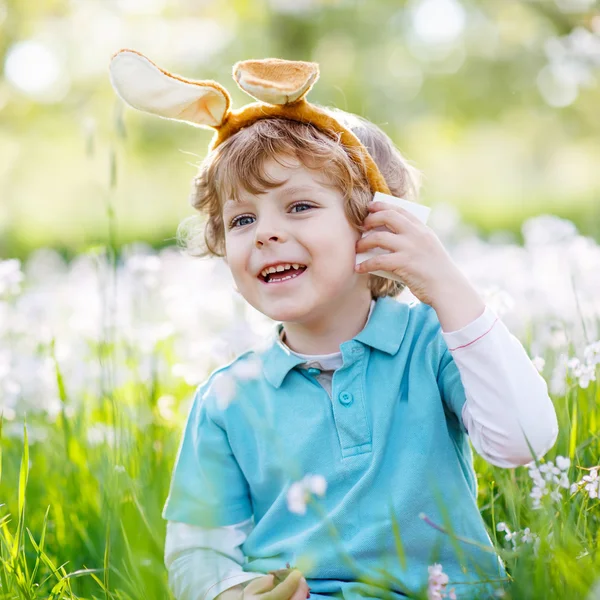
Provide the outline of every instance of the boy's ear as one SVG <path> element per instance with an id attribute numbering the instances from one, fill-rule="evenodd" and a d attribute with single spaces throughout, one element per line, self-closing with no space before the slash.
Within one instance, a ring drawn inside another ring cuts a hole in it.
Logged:
<path id="1" fill-rule="evenodd" d="M 109 70 L 111 82 L 118 95 L 129 105 L 136 109 L 170 119 L 183 121 L 197 126 L 217 128 L 224 122 L 231 105 L 231 99 L 226 89 L 216 82 L 208 80 L 204 81 L 196 81 L 188 80 L 164 71 L 143 55 L 136 51 L 125 49 L 119 51 L 112 57 Z"/>
<path id="2" fill-rule="evenodd" d="M 298 61 L 291 61 L 271 58 L 259 60 L 247 60 L 236 63 L 233 68 L 233 75 L 240 88 L 254 98 L 265 103 L 277 105 L 291 104 L 300 100 L 306 95 L 319 77 L 319 68 L 317 63 Z"/>

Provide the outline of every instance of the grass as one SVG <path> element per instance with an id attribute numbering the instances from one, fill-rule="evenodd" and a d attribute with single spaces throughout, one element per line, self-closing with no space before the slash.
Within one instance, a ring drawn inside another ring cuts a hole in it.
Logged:
<path id="1" fill-rule="evenodd" d="M 2 435 L 1 444 L 0 496 L 5 500 L 0 512 L 0 599 L 62 598 L 166 599 L 170 597 L 163 561 L 165 525 L 159 514 L 167 494 L 171 468 L 177 449 L 180 425 L 165 421 L 157 406 L 157 397 L 165 391 L 160 382 L 129 381 L 119 389 L 106 388 L 102 394 L 90 394 L 73 412 L 71 400 L 66 396 L 60 366 L 56 363 L 57 386 L 61 393 L 62 410 L 54 423 L 31 417 L 21 437 Z M 499 551 L 504 553 L 512 583 L 505 598 L 584 598 L 600 572 L 599 539 L 600 505 L 598 499 L 564 490 L 559 504 L 545 501 L 541 510 L 532 510 L 530 493 L 533 484 L 525 468 L 499 469 L 476 457 L 480 509 Z M 566 395 L 554 398 L 561 425 L 558 443 L 545 459 L 559 455 L 571 458 L 570 481 L 579 480 L 585 471 L 576 468 L 598 464 L 600 441 L 597 424 L 600 395 L 596 381 L 585 390 L 570 380 Z M 523 543 L 515 551 L 497 530 L 497 523 L 504 522 L 514 531 L 528 527 L 541 537 L 538 555 L 533 553 L 532 544 Z M 112 348 L 102 350 L 106 378 L 110 379 Z M 99 422 L 114 430 L 114 437 L 95 434 Z M 192 390 L 184 388 L 168 391 L 181 398 Z M 396 535 L 400 561 L 405 551 Z M 168 354 L 168 346 L 160 350 Z"/>
<path id="2" fill-rule="evenodd" d="M 67 599 L 163 600 L 171 597 L 163 564 L 165 524 L 161 517 L 185 412 L 182 404 L 192 391 L 188 385 L 161 380 L 155 372 L 150 379 L 133 375 L 127 381 L 116 384 L 117 350 L 123 350 L 111 327 L 106 327 L 104 339 L 89 345 L 89 356 L 81 361 L 82 370 L 96 362 L 101 372 L 97 388 L 86 390 L 82 398 L 71 398 L 53 344 L 37 349 L 53 362 L 61 409 L 52 421 L 44 414 L 30 413 L 20 435 L 0 434 L 0 591 L 0 600 Z M 545 598 L 585 598 L 600 574 L 600 502 L 584 493 L 562 490 L 559 502 L 544 498 L 540 510 L 532 508 L 532 479 L 525 468 L 499 469 L 475 456 L 480 510 L 499 553 L 505 558 L 510 581 L 503 597 L 518 599 Z M 599 407 L 600 387 L 594 380 L 585 390 L 568 377 L 565 394 L 553 397 L 560 423 L 559 439 L 545 460 L 561 456 L 570 458 L 569 481 L 579 481 L 589 468 L 600 463 Z M 118 176 L 115 155 L 111 155 L 105 210 L 109 216 L 108 253 L 114 270 L 120 245 L 126 240 L 116 228 L 113 207 Z M 505 523 L 512 532 L 529 530 L 539 536 L 539 548 L 528 542 L 515 543 L 523 536 L 505 540 L 505 532 L 498 531 L 498 523 Z M 177 399 L 179 419 L 166 419 L 158 399 L 167 394 Z M 154 355 L 172 366 L 174 353 L 171 340 L 157 343 Z M 408 549 L 404 548 L 397 527 L 392 530 L 400 563 Z M 128 360 L 136 371 L 137 348 L 125 348 Z"/>

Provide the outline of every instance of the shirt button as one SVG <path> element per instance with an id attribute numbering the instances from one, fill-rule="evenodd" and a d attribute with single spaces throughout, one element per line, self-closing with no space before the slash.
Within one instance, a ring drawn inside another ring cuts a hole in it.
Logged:
<path id="1" fill-rule="evenodd" d="M 308 369 L 307 368 L 307 373 L 312 376 L 316 376 L 320 375 L 321 371 L 322 370 L 312 367 Z"/>
<path id="2" fill-rule="evenodd" d="M 351 393 L 345 392 L 341 392 L 338 397 L 339 400 L 342 405 L 347 406 L 353 403 L 353 396 Z"/>

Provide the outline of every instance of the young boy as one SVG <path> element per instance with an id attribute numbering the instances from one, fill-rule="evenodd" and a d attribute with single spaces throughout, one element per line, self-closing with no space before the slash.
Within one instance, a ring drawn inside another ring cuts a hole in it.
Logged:
<path id="1" fill-rule="evenodd" d="M 511 469 L 548 452 L 558 434 L 556 415 L 545 384 L 522 347 L 455 265 L 432 230 L 404 210 L 388 203 L 371 203 L 375 184 L 360 145 L 350 145 L 319 123 L 273 113 L 250 121 L 219 142 L 201 165 L 192 202 L 207 217 L 203 243 L 190 238 L 191 253 L 224 256 L 239 292 L 253 307 L 277 322 L 272 337 L 211 374 L 196 392 L 178 454 L 163 517 L 168 520 L 165 556 L 171 587 L 178 600 L 258 598 L 269 600 L 311 598 L 413 598 L 427 587 L 428 566 L 440 562 L 459 598 L 489 597 L 498 585 L 484 582 L 506 578 L 477 507 L 477 488 L 469 439 L 478 453 L 494 465 Z M 336 110 L 326 114 L 356 136 L 395 197 L 416 196 L 415 173 L 382 131 L 369 122 Z M 390 251 L 355 266 L 356 254 L 377 247 Z M 406 284 L 420 302 L 408 304 L 393 300 Z M 297 565 L 283 581 L 269 572 Z M 383 270 L 404 282 L 369 274 Z M 260 84 L 246 76 L 244 89 Z M 362 232 L 386 226 L 362 238 Z M 399 553 L 396 524 L 403 551 Z"/>

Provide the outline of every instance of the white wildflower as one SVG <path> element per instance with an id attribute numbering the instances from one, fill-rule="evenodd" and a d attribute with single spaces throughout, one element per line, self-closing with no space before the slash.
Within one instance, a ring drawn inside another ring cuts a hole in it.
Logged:
<path id="1" fill-rule="evenodd" d="M 600 364 L 600 340 L 589 345 L 585 348 L 583 353 L 586 364 L 593 366 Z"/>
<path id="2" fill-rule="evenodd" d="M 427 594 L 428 600 L 440 600 L 445 597 L 456 600 L 456 595 L 453 587 L 448 592 L 446 589 L 449 579 L 447 574 L 443 572 L 442 565 L 435 563 L 432 565 L 428 566 L 428 589 Z"/>
<path id="3" fill-rule="evenodd" d="M 586 482 L 584 486 L 585 490 L 587 491 L 590 498 L 597 498 L 599 492 L 600 480 L 598 477 L 598 468 L 594 468 L 590 470 L 590 474 L 583 477 L 582 480 Z"/>
<path id="4" fill-rule="evenodd" d="M 292 483 L 287 493 L 287 500 L 288 508 L 291 512 L 302 515 L 306 513 L 306 505 L 310 498 L 311 493 L 320 496 L 325 494 L 327 487 L 327 483 L 324 477 L 320 475 L 309 475 L 305 476 L 302 480 Z"/>
<path id="5" fill-rule="evenodd" d="M 174 409 L 176 401 L 175 397 L 171 395 L 163 395 L 157 399 L 157 409 L 160 417 L 166 421 L 173 421 L 175 418 L 175 414 Z"/>
<path id="6" fill-rule="evenodd" d="M 262 372 L 262 361 L 256 357 L 237 360 L 228 370 L 219 373 L 215 378 L 214 384 L 214 391 L 216 395 L 218 408 L 222 410 L 226 409 L 234 399 L 236 395 L 238 381 L 244 381 L 258 378 Z"/>
<path id="7" fill-rule="evenodd" d="M 24 278 L 24 274 L 21 270 L 21 262 L 17 259 L 10 259 L 6 260 L 0 260 L 0 297 L 6 295 L 17 295 L 21 290 L 21 284 Z"/>
<path id="8" fill-rule="evenodd" d="M 526 527 L 521 533 L 521 541 L 525 543 L 529 543 L 533 541 L 533 537 L 532 535 L 529 527 Z"/>
<path id="9" fill-rule="evenodd" d="M 581 479 L 570 486 L 570 493 L 575 493 L 579 491 L 586 491 L 590 499 L 600 498 L 600 478 L 598 477 L 598 473 L 600 466 L 596 466 L 589 469 L 589 475 L 584 475 Z"/>
<path id="10" fill-rule="evenodd" d="M 555 395 L 560 396 L 565 395 L 567 387 L 566 384 L 566 379 L 568 371 L 568 356 L 564 353 L 560 353 L 558 356 L 550 378 L 549 387 L 550 392 Z"/>
<path id="11" fill-rule="evenodd" d="M 231 403 L 235 397 L 237 389 L 237 384 L 235 378 L 230 374 L 226 372 L 221 372 L 214 378 L 213 385 L 213 389 L 216 397 L 217 407 L 221 410 L 225 410 Z"/>
<path id="12" fill-rule="evenodd" d="M 114 445 L 116 438 L 116 434 L 115 430 L 112 426 L 101 423 L 97 423 L 90 426 L 87 430 L 87 441 L 90 446 L 96 446 L 103 444 Z"/>
<path id="13" fill-rule="evenodd" d="M 513 550 L 519 548 L 521 544 L 533 544 L 534 553 L 537 554 L 540 541 L 539 535 L 531 531 L 529 527 L 527 527 L 523 530 L 511 531 L 505 522 L 499 522 L 495 528 L 499 531 L 505 532 L 505 541 L 511 543 Z"/>
<path id="14" fill-rule="evenodd" d="M 241 380 L 258 379 L 262 373 L 263 364 L 260 358 L 256 356 L 253 356 L 236 362 L 232 367 L 232 373 L 236 379 Z"/>
<path id="15" fill-rule="evenodd" d="M 576 378 L 580 387 L 584 389 L 588 387 L 590 382 L 596 380 L 595 367 L 595 362 L 583 362 L 576 357 L 573 358 L 569 359 L 568 364 L 569 371 L 571 372 L 572 376 Z M 595 353 L 588 350 L 587 357 L 596 360 Z"/>
<path id="16" fill-rule="evenodd" d="M 542 508 L 542 498 L 547 497 L 559 504 L 562 499 L 562 489 L 569 489 L 570 483 L 567 472 L 570 466 L 570 459 L 559 455 L 556 458 L 556 465 L 550 460 L 538 466 L 533 461 L 525 465 L 529 469 L 528 473 L 534 484 L 529 495 L 533 500 L 532 505 L 533 510 L 537 510 Z"/>
<path id="17" fill-rule="evenodd" d="M 323 496 L 325 494 L 327 487 L 327 483 L 324 477 L 320 475 L 311 475 L 304 478 L 306 484 L 309 490 L 313 493 L 319 496 Z"/>
<path id="18" fill-rule="evenodd" d="M 539 356 L 537 356 L 532 359 L 532 362 L 539 373 L 543 372 L 545 364 L 545 359 Z"/>

